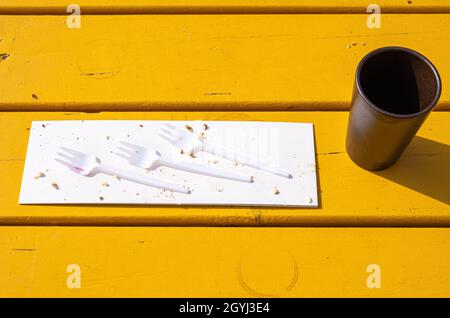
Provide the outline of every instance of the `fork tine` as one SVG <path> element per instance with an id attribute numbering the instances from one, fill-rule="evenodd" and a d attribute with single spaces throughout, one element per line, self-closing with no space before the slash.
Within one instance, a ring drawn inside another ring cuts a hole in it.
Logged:
<path id="1" fill-rule="evenodd" d="M 184 133 L 185 131 L 179 127 L 170 123 L 165 123 L 164 125 L 169 129 L 176 132 L 180 132 Z"/>
<path id="2" fill-rule="evenodd" d="M 73 167 L 72 164 L 61 159 L 57 158 L 54 159 L 54 160 L 60 163 L 69 168 L 72 168 Z"/>
<path id="3" fill-rule="evenodd" d="M 62 146 L 59 148 L 66 152 L 75 156 L 83 155 L 83 153 L 63 146 Z"/>
<path id="4" fill-rule="evenodd" d="M 124 141 L 120 141 L 121 144 L 127 147 L 137 151 L 141 150 L 142 148 L 141 146 L 128 142 Z"/>
<path id="5" fill-rule="evenodd" d="M 73 162 L 75 158 L 74 157 L 64 153 L 57 152 L 57 155 L 69 161 L 69 162 Z"/>
<path id="6" fill-rule="evenodd" d="M 162 128 L 159 130 L 169 136 L 175 136 L 173 135 L 177 133 L 176 132 L 168 129 L 166 128 Z"/>
<path id="7" fill-rule="evenodd" d="M 175 140 L 164 134 L 160 133 L 158 133 L 158 136 L 162 138 L 171 144 L 174 144 L 175 142 Z"/>
<path id="8" fill-rule="evenodd" d="M 116 148 L 121 151 L 122 151 L 122 152 L 127 154 L 132 155 L 137 153 L 137 150 L 129 149 L 130 148 L 120 147 L 120 146 Z"/>
<path id="9" fill-rule="evenodd" d="M 131 159 L 131 157 L 124 154 L 120 152 L 115 152 L 114 154 L 128 161 L 132 160 Z"/>
<path id="10" fill-rule="evenodd" d="M 162 124 L 164 125 L 164 126 L 169 129 L 174 129 L 175 126 L 169 123 L 166 122 Z"/>

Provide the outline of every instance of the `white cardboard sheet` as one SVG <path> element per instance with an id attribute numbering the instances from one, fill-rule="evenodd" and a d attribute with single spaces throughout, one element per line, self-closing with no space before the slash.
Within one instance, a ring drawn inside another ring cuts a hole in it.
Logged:
<path id="1" fill-rule="evenodd" d="M 183 129 L 188 125 L 194 129 L 194 133 L 203 133 L 206 140 L 221 145 L 288 171 L 293 175 L 291 179 L 281 177 L 206 153 L 200 152 L 193 158 L 188 154 L 182 154 L 166 141 L 158 137 L 157 133 L 166 121 L 133 120 L 77 121 L 36 121 L 32 123 L 19 201 L 20 204 L 136 204 L 159 205 L 221 205 L 318 207 L 313 124 L 307 123 L 205 121 L 169 121 Z M 103 162 L 168 181 L 190 189 L 190 194 L 177 193 L 134 183 L 104 174 L 89 176 L 80 175 L 54 160 L 61 146 L 68 147 L 97 156 Z M 114 154 L 121 141 L 126 141 L 143 146 L 156 149 L 162 154 L 184 162 L 194 162 L 254 177 L 254 183 L 247 183 L 200 175 L 164 167 L 150 171 L 131 165 L 124 159 Z"/>

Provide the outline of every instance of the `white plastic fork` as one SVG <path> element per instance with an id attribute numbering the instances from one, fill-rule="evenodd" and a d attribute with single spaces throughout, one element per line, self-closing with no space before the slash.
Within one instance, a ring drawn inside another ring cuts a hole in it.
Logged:
<path id="1" fill-rule="evenodd" d="M 121 140 L 122 147 L 118 147 L 119 152 L 116 152 L 117 155 L 127 160 L 130 164 L 147 169 L 152 170 L 162 166 L 168 167 L 193 173 L 216 177 L 229 179 L 244 182 L 253 182 L 253 178 L 231 172 L 227 172 L 211 167 L 188 162 L 181 162 L 161 156 L 159 152 L 154 149 L 146 148 L 142 146 L 127 142 Z"/>
<path id="2" fill-rule="evenodd" d="M 214 144 L 203 139 L 186 129 L 183 129 L 173 124 L 165 123 L 163 129 L 162 127 L 158 135 L 167 141 L 175 147 L 179 149 L 182 149 L 187 152 L 196 153 L 201 151 L 213 154 L 229 160 L 237 161 L 242 164 L 260 170 L 286 178 L 292 178 L 292 175 L 288 172 L 278 167 L 265 164 L 253 158 L 239 154 L 222 146 Z"/>
<path id="3" fill-rule="evenodd" d="M 57 153 L 58 157 L 54 160 L 64 165 L 76 173 L 86 176 L 92 176 L 98 173 L 102 173 L 119 177 L 122 179 L 152 187 L 169 190 L 182 193 L 189 194 L 190 190 L 186 189 L 175 184 L 171 183 L 148 176 L 143 175 L 104 164 L 99 158 L 93 155 L 84 153 L 65 147 L 60 147 L 61 151 Z"/>

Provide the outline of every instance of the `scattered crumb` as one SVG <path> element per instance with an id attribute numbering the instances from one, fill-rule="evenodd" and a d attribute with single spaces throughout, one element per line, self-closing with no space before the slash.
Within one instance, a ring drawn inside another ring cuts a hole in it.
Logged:
<path id="1" fill-rule="evenodd" d="M 102 186 L 109 187 L 110 186 L 108 182 L 102 182 L 101 184 Z"/>
<path id="2" fill-rule="evenodd" d="M 276 195 L 280 194 L 280 191 L 276 188 L 278 187 L 274 187 L 273 190 L 273 194 Z"/>
<path id="3" fill-rule="evenodd" d="M 31 98 L 38 100 L 39 99 L 37 95 L 35 94 L 30 95 L 33 97 Z"/>
<path id="4" fill-rule="evenodd" d="M 224 190 L 222 186 L 217 186 L 216 189 L 217 192 L 223 192 Z"/>
<path id="5" fill-rule="evenodd" d="M 314 202 L 313 201 L 313 200 L 310 196 L 308 199 L 307 197 L 307 202 L 310 203 Z"/>
<path id="6" fill-rule="evenodd" d="M 54 189 L 59 190 L 60 189 L 58 184 L 55 182 L 57 181 L 53 181 L 52 180 L 51 185 Z"/>
<path id="7" fill-rule="evenodd" d="M 194 152 L 192 150 L 189 154 L 190 157 L 192 158 L 196 158 L 196 156 Z"/>
<path id="8" fill-rule="evenodd" d="M 11 55 L 12 54 L 6 53 L 0 53 L 0 60 L 4 60 L 8 59 Z"/>
<path id="9" fill-rule="evenodd" d="M 187 125 L 186 124 L 185 128 L 192 133 L 193 132 L 193 128 L 191 126 Z"/>
<path id="10" fill-rule="evenodd" d="M 203 124 L 203 128 L 204 130 L 208 130 L 209 128 L 210 127 L 206 124 Z"/>
<path id="11" fill-rule="evenodd" d="M 238 166 L 239 164 L 239 162 L 235 161 L 233 164 L 234 166 Z"/>
<path id="12" fill-rule="evenodd" d="M 105 197 L 101 196 L 99 197 L 100 201 L 103 201 L 105 199 L 103 198 Z"/>
<path id="13" fill-rule="evenodd" d="M 115 178 L 119 181 L 121 181 L 121 177 L 116 175 Z"/>
<path id="14" fill-rule="evenodd" d="M 109 140 L 110 140 L 110 136 L 106 136 L 106 139 Z"/>
<path id="15" fill-rule="evenodd" d="M 139 196 L 141 194 L 137 193 L 136 192 L 136 196 Z"/>
<path id="16" fill-rule="evenodd" d="M 353 45 L 349 44 L 348 43 L 347 48 L 351 48 L 352 46 Z"/>
<path id="17" fill-rule="evenodd" d="M 141 123 L 139 126 L 139 127 L 143 128 L 144 127 Z"/>
<path id="18" fill-rule="evenodd" d="M 202 142 L 205 138 L 206 139 L 205 133 L 204 132 L 200 132 L 198 138 L 199 136 L 199 138 Z"/>
<path id="19" fill-rule="evenodd" d="M 180 149 L 180 154 L 184 154 L 184 150 L 182 149 Z"/>
<path id="20" fill-rule="evenodd" d="M 356 46 L 358 44 L 356 42 L 352 42 L 352 46 Z"/>
<path id="21" fill-rule="evenodd" d="M 255 178 L 256 177 L 252 176 L 250 178 L 251 182 L 254 182 Z"/>
<path id="22" fill-rule="evenodd" d="M 366 42 L 363 42 L 362 45 L 365 46 L 366 46 Z"/>
<path id="23" fill-rule="evenodd" d="M 45 128 L 47 126 L 44 124 L 42 124 L 42 127 Z"/>
<path id="24" fill-rule="evenodd" d="M 207 163 L 210 164 L 217 164 L 219 161 L 216 159 L 212 160 L 208 160 Z"/>
<path id="25" fill-rule="evenodd" d="M 42 178 L 46 176 L 45 173 L 41 172 L 40 172 L 33 178 L 37 180 L 37 179 Z"/>

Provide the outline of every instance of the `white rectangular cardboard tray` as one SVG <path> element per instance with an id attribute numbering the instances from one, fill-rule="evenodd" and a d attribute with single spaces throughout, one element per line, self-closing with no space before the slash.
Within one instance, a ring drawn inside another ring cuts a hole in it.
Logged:
<path id="1" fill-rule="evenodd" d="M 278 206 L 317 207 L 318 203 L 313 124 L 307 123 L 212 121 L 179 121 L 115 120 L 85 121 L 34 121 L 31 127 L 19 201 L 20 204 L 120 204 L 175 205 Z M 264 161 L 265 163 L 279 166 L 293 175 L 291 179 L 281 177 L 206 153 L 200 152 L 193 158 L 188 154 L 183 154 L 156 134 L 166 121 L 185 129 L 186 125 L 193 128 L 195 133 L 202 133 L 207 140 Z M 147 147 L 155 148 L 163 154 L 171 155 L 185 162 L 193 162 L 254 177 L 254 183 L 247 183 L 200 175 L 164 167 L 150 171 L 131 165 L 125 160 L 114 153 L 122 140 Z M 61 146 L 96 155 L 103 162 L 178 184 L 191 190 L 190 194 L 177 193 L 134 183 L 101 173 L 91 177 L 80 175 L 54 160 Z"/>

